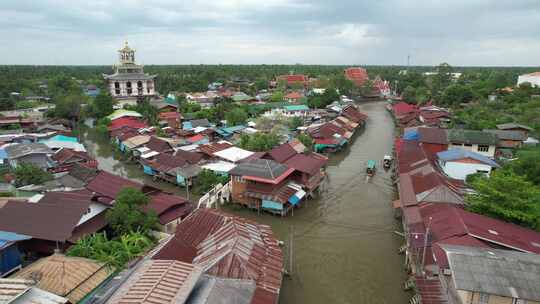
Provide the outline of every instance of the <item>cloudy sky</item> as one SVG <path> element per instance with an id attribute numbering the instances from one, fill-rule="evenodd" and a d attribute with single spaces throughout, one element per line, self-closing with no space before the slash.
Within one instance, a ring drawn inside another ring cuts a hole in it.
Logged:
<path id="1" fill-rule="evenodd" d="M 414 65 L 434 65 L 445 61 L 453 65 L 509 65 L 540 66 L 540 0 L 305 0 L 70 0 L 0 0 L 0 64 L 112 64 L 117 60 L 116 52 L 126 39 L 137 51 L 137 60 L 144 64 L 245 64 L 256 63 L 295 64 L 406 64 L 408 53 Z"/>

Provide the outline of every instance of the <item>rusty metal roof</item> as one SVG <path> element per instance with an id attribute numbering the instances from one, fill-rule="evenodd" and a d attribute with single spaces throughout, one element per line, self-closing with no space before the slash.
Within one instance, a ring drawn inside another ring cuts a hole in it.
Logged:
<path id="1" fill-rule="evenodd" d="M 140 190 L 143 188 L 143 185 L 139 183 L 130 180 L 117 175 L 114 175 L 105 171 L 101 171 L 97 176 L 88 183 L 87 188 L 91 191 L 95 192 L 115 200 L 119 192 L 125 187 L 131 187 Z"/>
<path id="2" fill-rule="evenodd" d="M 255 293 L 251 303 L 269 303 L 260 300 L 269 294 L 275 298 L 279 296 L 282 281 L 283 253 L 270 227 L 214 209 L 198 209 L 178 225 L 176 235 L 160 250 L 156 254 L 152 259 L 175 259 L 201 266 L 207 274 L 225 278 L 247 279 L 255 281 L 257 288 L 264 290 Z"/>
<path id="3" fill-rule="evenodd" d="M 108 302 L 110 304 L 135 304 L 139 303 L 168 304 L 178 304 L 185 303 L 190 293 L 202 274 L 202 269 L 197 266 L 179 261 L 169 260 L 148 260 L 143 262 L 120 288 L 116 292 Z"/>

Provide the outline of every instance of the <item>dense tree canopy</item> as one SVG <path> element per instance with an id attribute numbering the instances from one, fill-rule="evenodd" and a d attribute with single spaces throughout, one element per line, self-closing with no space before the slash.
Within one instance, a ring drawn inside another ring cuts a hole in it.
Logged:
<path id="1" fill-rule="evenodd" d="M 243 134 L 240 139 L 239 146 L 244 149 L 252 151 L 269 151 L 274 147 L 279 144 L 279 138 L 276 134 L 272 133 L 267 133 L 259 132 L 252 135 Z"/>
<path id="2" fill-rule="evenodd" d="M 129 187 L 124 187 L 119 193 L 113 207 L 107 211 L 106 217 L 112 229 L 115 231 L 116 235 L 122 235 L 131 233 L 137 231 L 148 232 L 151 230 L 156 228 L 158 224 L 158 219 L 155 213 L 151 210 L 145 209 L 149 202 L 149 198 L 139 190 Z"/>
<path id="3" fill-rule="evenodd" d="M 41 184 L 52 179 L 53 178 L 51 174 L 32 164 L 28 163 L 19 163 L 13 171 L 15 178 L 15 182 L 17 187 L 33 184 Z"/>

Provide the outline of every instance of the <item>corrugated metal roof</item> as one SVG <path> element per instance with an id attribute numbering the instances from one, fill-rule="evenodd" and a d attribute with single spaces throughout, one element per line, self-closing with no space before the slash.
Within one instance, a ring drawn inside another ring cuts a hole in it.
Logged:
<path id="1" fill-rule="evenodd" d="M 442 245 L 443 250 L 446 252 L 452 274 L 454 285 L 457 290 L 464 290 L 478 292 L 491 295 L 496 295 L 511 298 L 523 299 L 533 301 L 540 301 L 540 290 L 539 286 L 540 278 L 540 256 L 536 254 L 529 254 L 505 250 L 449 245 Z"/>
<path id="2" fill-rule="evenodd" d="M 152 259 L 175 259 L 200 265 L 209 274 L 225 278 L 248 279 L 255 281 L 258 287 L 264 290 L 258 298 L 256 291 L 252 303 L 257 303 L 266 292 L 277 298 L 280 290 L 282 278 L 283 255 L 278 243 L 269 226 L 261 225 L 249 220 L 235 216 L 213 209 L 198 209 L 178 226 L 175 237 L 156 254 Z"/>
<path id="3" fill-rule="evenodd" d="M 202 273 L 202 269 L 194 265 L 182 262 L 170 260 L 147 260 L 142 263 L 121 287 L 117 290 L 113 296 L 107 303 L 114 304 L 134 304 L 138 303 L 143 304 L 147 303 L 162 304 L 178 304 L 185 303 L 190 293 L 194 287 Z"/>
<path id="4" fill-rule="evenodd" d="M 441 160 L 446 161 L 460 160 L 461 159 L 470 158 L 476 160 L 492 167 L 499 168 L 500 166 L 495 162 L 489 158 L 481 154 L 474 152 L 462 149 L 457 148 L 453 148 L 446 151 L 440 152 L 437 153 L 437 157 Z"/>
<path id="5" fill-rule="evenodd" d="M 17 279 L 4 279 L 0 278 L 0 304 L 63 304 L 69 301 L 67 298 L 61 297 L 33 286 L 34 282 L 33 280 Z"/>
<path id="6" fill-rule="evenodd" d="M 105 171 L 101 171 L 97 176 L 88 183 L 87 188 L 91 191 L 95 192 L 108 197 L 112 199 L 115 199 L 119 192 L 125 187 L 131 187 L 140 190 L 143 188 L 143 185 L 122 177 L 120 176 L 114 175 Z"/>
<path id="7" fill-rule="evenodd" d="M 54 294 L 69 298 L 72 303 L 76 303 L 100 284 L 113 272 L 113 269 L 108 267 L 103 264 L 89 259 L 77 257 L 69 257 L 59 254 L 55 254 L 41 259 L 24 268 L 13 276 L 14 278 L 27 279 L 33 279 L 38 278 L 36 286 Z"/>

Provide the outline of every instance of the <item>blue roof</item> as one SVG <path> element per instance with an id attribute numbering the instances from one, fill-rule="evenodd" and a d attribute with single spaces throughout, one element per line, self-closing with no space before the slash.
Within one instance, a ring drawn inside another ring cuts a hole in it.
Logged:
<path id="1" fill-rule="evenodd" d="M 437 156 L 440 160 L 447 161 L 457 160 L 466 158 L 470 158 L 476 160 L 493 167 L 500 167 L 498 164 L 488 157 L 478 153 L 458 148 L 454 148 L 449 150 L 440 152 L 437 153 Z"/>
<path id="2" fill-rule="evenodd" d="M 30 236 L 14 233 L 15 232 L 0 231 L 0 241 L 8 242 L 24 240 L 31 239 L 31 237 Z"/>
<path id="3" fill-rule="evenodd" d="M 243 129 L 247 128 L 246 126 L 242 125 L 236 125 L 238 126 L 233 126 L 225 128 L 222 129 L 226 132 L 233 133 L 237 131 L 243 130 Z"/>
<path id="4" fill-rule="evenodd" d="M 183 122 L 183 130 L 189 130 L 193 129 L 193 127 L 191 121 L 185 121 L 187 122 Z"/>
<path id="5" fill-rule="evenodd" d="M 287 111 L 309 111 L 309 107 L 307 105 L 303 104 L 299 105 L 285 105 L 283 108 Z"/>
<path id="6" fill-rule="evenodd" d="M 0 148 L 0 159 L 5 159 L 7 158 L 7 154 L 5 150 L 6 149 Z"/>
<path id="7" fill-rule="evenodd" d="M 63 135 L 56 135 L 51 138 L 48 140 L 56 141 L 71 142 L 78 143 L 78 139 L 76 137 L 72 137 Z"/>
<path id="8" fill-rule="evenodd" d="M 412 141 L 413 140 L 418 140 L 419 138 L 419 134 L 417 130 L 408 130 L 410 131 L 406 131 L 403 136 L 403 139 L 406 140 Z"/>

